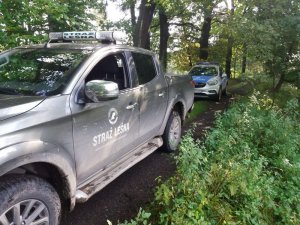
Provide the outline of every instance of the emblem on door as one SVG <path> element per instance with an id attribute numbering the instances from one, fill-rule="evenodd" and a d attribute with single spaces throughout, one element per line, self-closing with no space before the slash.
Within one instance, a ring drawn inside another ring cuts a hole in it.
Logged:
<path id="1" fill-rule="evenodd" d="M 111 125 L 117 124 L 116 123 L 118 119 L 118 112 L 115 108 L 111 108 L 108 113 L 108 119 Z"/>

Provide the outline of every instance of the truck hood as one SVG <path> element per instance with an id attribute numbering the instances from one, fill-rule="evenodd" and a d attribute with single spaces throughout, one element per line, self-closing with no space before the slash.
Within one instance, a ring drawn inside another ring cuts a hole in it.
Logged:
<path id="1" fill-rule="evenodd" d="M 37 106 L 39 104 L 45 99 L 45 97 L 33 96 L 27 96 L 7 95 L 0 95 L 0 121 L 4 120 L 9 118 L 26 112 Z"/>
<path id="2" fill-rule="evenodd" d="M 197 83 L 205 83 L 209 80 L 216 77 L 212 76 L 192 76 L 193 81 Z"/>

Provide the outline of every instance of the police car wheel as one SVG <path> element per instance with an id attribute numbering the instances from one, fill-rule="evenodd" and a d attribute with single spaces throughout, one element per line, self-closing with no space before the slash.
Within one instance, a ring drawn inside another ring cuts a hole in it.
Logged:
<path id="1" fill-rule="evenodd" d="M 226 84 L 225 88 L 222 93 L 224 96 L 227 96 L 227 88 L 228 84 Z"/>
<path id="2" fill-rule="evenodd" d="M 215 101 L 219 101 L 217 102 L 221 101 L 222 97 L 222 90 L 220 86 L 218 92 L 214 97 Z"/>
<path id="3" fill-rule="evenodd" d="M 34 176 L 29 176 L 25 175 L 21 176 L 17 175 L 10 175 L 10 177 L 3 177 L 0 183 L 0 224 L 7 225 L 13 224 L 26 225 L 32 224 L 41 225 L 58 225 L 59 223 L 61 208 L 61 203 L 58 194 L 52 186 L 42 179 Z"/>
<path id="4" fill-rule="evenodd" d="M 163 136 L 164 145 L 163 146 L 163 150 L 168 152 L 172 152 L 176 150 L 180 141 L 181 137 L 181 118 L 178 112 L 173 110 L 168 120 Z"/>

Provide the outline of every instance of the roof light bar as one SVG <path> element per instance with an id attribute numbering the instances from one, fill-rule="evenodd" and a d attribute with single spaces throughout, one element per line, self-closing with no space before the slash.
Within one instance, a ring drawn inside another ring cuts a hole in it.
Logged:
<path id="1" fill-rule="evenodd" d="M 126 34 L 120 31 L 74 31 L 70 32 L 53 32 L 49 33 L 49 40 L 56 40 L 75 41 L 90 41 L 111 42 L 124 42 L 126 39 Z"/>

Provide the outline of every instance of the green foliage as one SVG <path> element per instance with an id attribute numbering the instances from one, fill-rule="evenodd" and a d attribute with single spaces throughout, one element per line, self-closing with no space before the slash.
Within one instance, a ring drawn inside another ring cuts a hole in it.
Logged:
<path id="1" fill-rule="evenodd" d="M 158 224 L 279 224 L 291 224 L 295 225 L 300 223 L 300 133 L 299 120 L 300 110 L 298 100 L 294 99 L 288 102 L 286 106 L 282 109 L 274 105 L 273 100 L 256 92 L 247 101 L 235 104 L 216 121 L 216 127 L 207 137 L 204 143 L 193 140 L 191 131 L 183 138 L 180 148 L 180 152 L 176 159 L 178 169 L 176 175 L 160 185 L 156 191 L 152 214 L 147 223 L 154 221 Z"/>
<path id="2" fill-rule="evenodd" d="M 261 93 L 263 93 L 267 94 L 272 97 L 272 99 L 276 105 L 277 105 L 282 108 L 285 106 L 287 101 L 294 99 L 294 98 L 299 100 L 297 101 L 300 101 L 300 91 L 298 86 L 297 88 L 297 84 L 292 82 L 292 83 L 288 82 L 284 83 L 280 91 L 271 91 L 273 85 L 272 83 L 273 81 L 269 74 L 258 74 L 257 75 L 253 75 L 253 77 L 252 82 L 255 83 L 255 88 Z M 249 80 L 249 78 L 246 79 Z"/>
<path id="3" fill-rule="evenodd" d="M 236 33 L 235 37 L 239 42 L 247 45 L 247 55 L 251 60 L 264 65 L 264 71 L 269 73 L 274 79 L 285 80 L 286 75 L 299 70 L 300 66 L 299 56 L 300 38 L 300 25 L 299 27 L 300 17 L 299 2 L 288 0 L 275 0 L 271 2 L 267 0 L 251 1 L 239 1 L 241 2 L 237 6 L 242 13 L 237 15 L 235 19 L 236 23 L 232 24 Z M 274 84 L 277 88 L 281 88 L 281 82 L 275 83 Z"/>
<path id="4" fill-rule="evenodd" d="M 95 19 L 95 14 L 91 10 L 95 12 L 102 12 L 104 7 L 102 0 L 85 0 L 81 1 L 67 0 L 58 1 L 50 0 L 24 0 L 22 1 L 0 1 L 0 43 L 5 49 L 21 45 L 27 45 L 29 44 L 45 42 L 49 31 L 63 31 L 88 29 L 92 27 L 91 21 Z"/>
<path id="5" fill-rule="evenodd" d="M 207 102 L 201 101 L 195 101 L 194 103 L 194 107 L 192 111 L 191 112 L 188 116 L 188 120 L 186 121 L 191 121 L 198 117 L 198 116 L 206 110 L 208 106 Z"/>
<path id="6" fill-rule="evenodd" d="M 148 222 L 151 215 L 151 213 L 149 213 L 140 208 L 137 216 L 135 219 L 130 221 L 131 222 L 125 221 L 124 223 L 118 224 L 121 225 L 150 225 L 152 224 Z M 110 221 L 108 224 L 111 225 Z"/>

